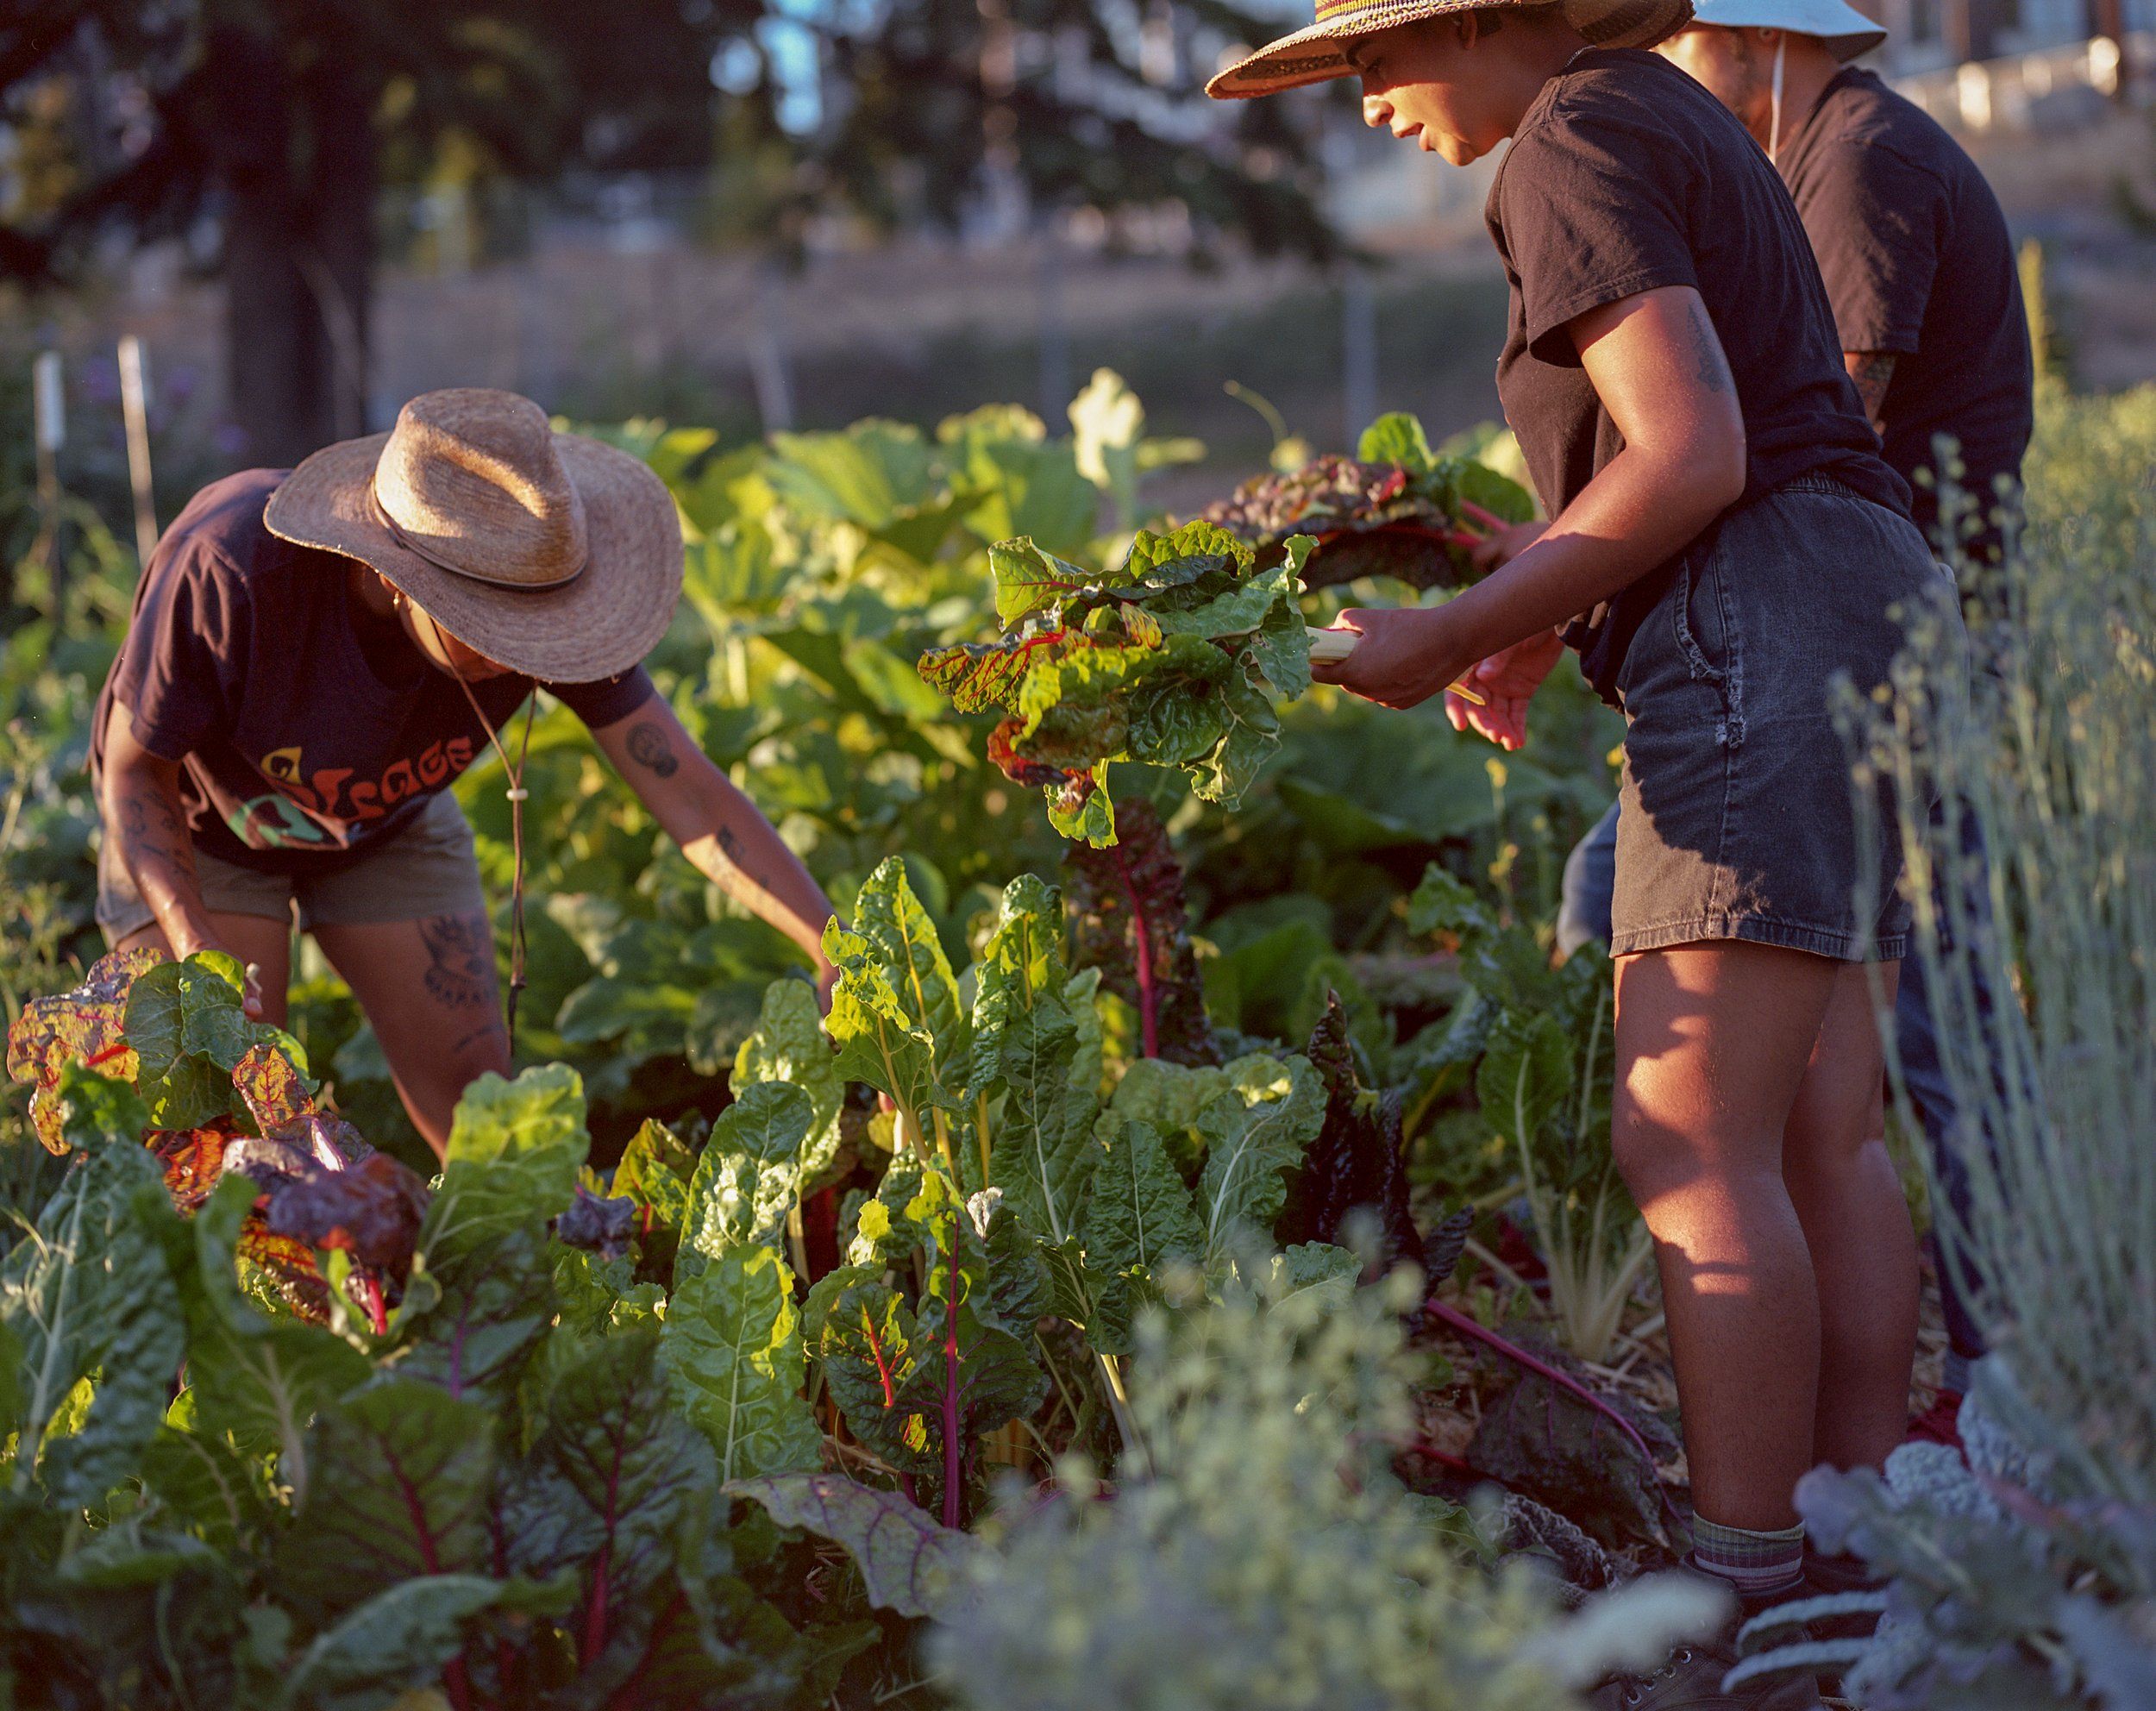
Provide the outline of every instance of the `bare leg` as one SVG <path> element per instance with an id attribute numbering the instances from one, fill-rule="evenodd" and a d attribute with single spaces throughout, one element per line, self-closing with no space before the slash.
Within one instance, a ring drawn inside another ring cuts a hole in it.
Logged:
<path id="1" fill-rule="evenodd" d="M 487 1071 L 507 1075 L 511 1067 L 508 1041 L 500 1007 L 491 927 L 484 912 L 394 923 L 317 926 L 314 936 L 329 960 L 351 987 L 379 1037 L 402 1100 L 413 1122 L 438 1154 L 446 1150 L 455 1103 L 471 1081 Z"/>
<path id="2" fill-rule="evenodd" d="M 243 963 L 258 967 L 262 1011 L 260 1019 L 280 1027 L 286 1025 L 291 931 L 289 922 L 263 916 L 212 912 L 208 918 L 218 941 Z M 170 944 L 161 927 L 153 923 L 120 939 L 112 948 L 124 950 L 147 946 L 171 956 Z"/>
<path id="3" fill-rule="evenodd" d="M 1921 1288 L 1916 1240 L 1897 1171 L 1885 1146 L 1881 1097 L 1884 1059 L 1865 973 L 1859 965 L 1844 965 L 1787 1129 L 1783 1175 L 1807 1238 L 1818 1284 L 1821 1332 L 1820 1385 L 1814 1422 L 1814 1458 L 1837 1467 L 1879 1466 L 1905 1433 Z M 1890 1011 L 1895 988 L 1895 968 L 1886 968 L 1885 998 Z"/>
<path id="4" fill-rule="evenodd" d="M 1700 1514 L 1728 1526 L 1771 1531 L 1794 1524 L 1793 1487 L 1811 1464 L 1820 1362 L 1820 1305 L 1810 1251 L 1783 1176 L 1783 1135 L 1836 987 L 1839 964 L 1801 952 L 1738 942 L 1689 944 L 1620 960 L 1615 1032 L 1617 1088 L 1613 1134 L 1616 1159 L 1654 1238 L 1680 1394 L 1694 1501 Z"/>

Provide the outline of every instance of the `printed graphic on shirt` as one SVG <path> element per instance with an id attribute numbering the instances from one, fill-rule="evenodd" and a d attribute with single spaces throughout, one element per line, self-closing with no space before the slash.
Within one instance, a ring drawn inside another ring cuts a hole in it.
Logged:
<path id="1" fill-rule="evenodd" d="M 469 738 L 459 736 L 432 742 L 417 758 L 399 758 L 373 780 L 354 780 L 354 768 L 325 767 L 308 773 L 298 745 L 283 747 L 264 755 L 256 763 L 257 771 L 277 790 L 237 805 L 227 819 L 228 829 L 250 849 L 279 849 L 301 846 L 349 847 L 353 824 L 378 819 L 412 797 L 440 788 L 461 774 L 472 760 L 474 749 Z"/>

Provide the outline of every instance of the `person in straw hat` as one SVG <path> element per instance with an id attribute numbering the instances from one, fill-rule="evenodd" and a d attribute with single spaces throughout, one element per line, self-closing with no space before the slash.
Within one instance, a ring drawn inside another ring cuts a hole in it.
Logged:
<path id="1" fill-rule="evenodd" d="M 689 861 L 795 943 L 827 981 L 819 942 L 830 905 L 764 818 L 688 736 L 641 666 L 674 614 L 684 552 L 673 499 L 647 465 L 596 440 L 553 431 L 538 405 L 507 392 L 460 388 L 413 398 L 389 432 L 328 446 L 291 471 L 251 469 L 199 492 L 162 536 L 137 590 L 130 628 L 97 702 L 91 763 L 103 822 L 97 917 L 115 947 L 148 944 L 180 955 L 219 949 L 260 969 L 250 1012 L 282 1023 L 294 918 L 348 982 L 374 1028 L 412 1122 L 439 1151 L 461 1090 L 482 1072 L 509 1072 L 511 1044 L 498 1001 L 493 940 L 468 827 L 448 787 L 472 761 L 495 751 L 509 774 L 521 881 L 522 760 L 536 684 L 568 705 Z"/>
<path id="2" fill-rule="evenodd" d="M 1657 1244 L 1697 1520 L 1691 1562 L 1752 1605 L 1788 1594 L 1802 1577 L 1795 1482 L 1816 1462 L 1876 1466 L 1900 1440 L 1918 1315 L 1916 1244 L 1896 1172 L 1869 1125 L 1883 1070 L 1865 962 L 1891 981 L 1908 931 L 1892 816 L 1858 817 L 1829 697 L 1835 679 L 1881 686 L 1904 637 L 1890 609 L 1952 604 L 1843 365 L 1832 312 L 1797 212 L 1764 154 L 1705 89 L 1648 49 L 1689 21 L 1689 1 L 1320 0 L 1316 23 L 1225 67 L 1208 86 L 1217 97 L 1254 96 L 1338 76 L 1360 78 L 1365 122 L 1461 165 L 1503 147 L 1486 215 L 1511 291 L 1497 386 L 1550 522 L 1510 530 L 1486 549 L 1487 577 L 1439 606 L 1344 613 L 1361 641 L 1319 677 L 1386 706 L 1413 707 L 1464 677 L 1487 705 L 1445 699 L 1451 722 L 1517 747 L 1531 697 L 1570 642 L 1590 681 L 1627 719 L 1611 950 L 1617 956 L 1614 1147 Z M 1727 1637 L 1677 1653 L 1652 1677 L 1608 1683 L 1599 1702 L 1633 1707 L 1810 1706 L 1814 1683 L 1720 1684 L 1733 1656 Z M 1865 881 L 1884 880 L 1881 906 L 1858 906 Z"/>

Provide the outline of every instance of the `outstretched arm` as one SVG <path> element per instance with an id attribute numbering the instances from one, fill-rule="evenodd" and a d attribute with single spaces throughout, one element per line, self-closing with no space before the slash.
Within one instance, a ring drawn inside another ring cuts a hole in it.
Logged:
<path id="1" fill-rule="evenodd" d="M 182 806 L 179 765 L 146 749 L 135 739 L 129 710 L 115 700 L 106 725 L 99 805 L 104 830 L 177 957 L 204 950 L 222 949 L 204 904 Z"/>
<path id="2" fill-rule="evenodd" d="M 820 948 L 823 930 L 834 911 L 818 885 L 753 802 L 723 774 L 685 730 L 671 708 L 655 696 L 626 718 L 592 731 L 599 747 L 694 865 L 749 910 L 783 932 L 809 955 L 822 982 L 829 971 Z"/>
<path id="3" fill-rule="evenodd" d="M 1568 328 L 1589 377 L 1625 444 L 1534 542 L 1492 574 L 1437 608 L 1384 611 L 1350 611 L 1342 621 L 1366 636 L 1346 661 L 1313 674 L 1386 705 L 1408 707 L 1442 690 L 1476 664 L 1595 607 L 1677 553 L 1743 492 L 1747 471 L 1742 412 L 1720 342 L 1695 289 L 1675 285 L 1645 291 L 1586 312 Z"/>

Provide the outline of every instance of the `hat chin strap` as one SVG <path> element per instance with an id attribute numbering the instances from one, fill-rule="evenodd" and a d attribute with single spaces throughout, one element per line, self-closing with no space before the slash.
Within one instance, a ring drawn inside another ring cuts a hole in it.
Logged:
<path id="1" fill-rule="evenodd" d="M 1783 119 L 1785 60 L 1788 34 L 1786 30 L 1778 33 L 1771 81 L 1771 128 L 1768 150 L 1771 162 L 1778 166 L 1778 147 Z"/>

